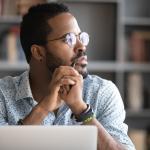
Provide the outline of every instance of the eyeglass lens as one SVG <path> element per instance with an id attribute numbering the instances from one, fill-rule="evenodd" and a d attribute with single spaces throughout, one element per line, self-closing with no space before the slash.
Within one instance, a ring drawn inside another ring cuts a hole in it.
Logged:
<path id="1" fill-rule="evenodd" d="M 75 35 L 75 33 L 68 33 L 65 38 L 65 42 L 71 47 L 76 44 L 77 38 L 78 35 Z M 89 42 L 89 37 L 88 33 L 84 32 L 81 32 L 79 35 L 79 39 L 81 43 L 85 46 L 87 46 Z"/>

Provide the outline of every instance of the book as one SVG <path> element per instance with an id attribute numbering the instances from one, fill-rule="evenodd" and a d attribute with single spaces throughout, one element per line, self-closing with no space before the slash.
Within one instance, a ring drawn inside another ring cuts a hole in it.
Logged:
<path id="1" fill-rule="evenodd" d="M 147 150 L 150 150 L 150 128 L 148 128 L 147 131 L 146 140 Z"/>
<path id="2" fill-rule="evenodd" d="M 3 34 L 3 39 L 0 41 L 2 42 L 1 51 L 0 56 L 1 54 L 1 60 L 7 61 L 11 63 L 14 63 L 22 61 L 26 61 L 24 53 L 22 49 L 19 37 L 19 33 L 20 31 L 19 26 L 15 26 L 15 25 L 9 28 L 4 32 L 5 34 L 4 36 Z"/>
<path id="3" fill-rule="evenodd" d="M 46 3 L 46 0 L 31 0 L 33 1 L 29 0 L 19 0 L 19 2 L 18 0 L 16 4 L 17 8 L 17 11 L 19 15 L 25 15 L 28 11 L 28 10 L 30 7 L 35 5 L 38 4 L 42 3 Z"/>
<path id="4" fill-rule="evenodd" d="M 15 33 L 11 32 L 7 35 L 6 41 L 7 49 L 7 53 L 8 61 L 12 63 L 16 62 L 17 60 L 17 52 L 16 41 L 17 43 L 16 39 L 17 41 Z"/>
<path id="5" fill-rule="evenodd" d="M 13 0 L 14 1 L 10 0 L 3 0 L 2 5 L 2 15 L 5 16 L 13 16 L 17 15 L 17 9 L 16 4 L 16 0 L 15 1 Z"/>
<path id="6" fill-rule="evenodd" d="M 133 111 L 138 111 L 142 109 L 143 107 L 144 98 L 143 95 L 144 97 L 143 92 L 143 82 L 142 75 L 141 73 L 133 72 L 131 73 L 129 73 L 127 77 L 127 101 L 128 99 L 127 107 Z"/>
<path id="7" fill-rule="evenodd" d="M 144 97 L 144 107 L 143 105 L 144 109 L 150 109 L 150 73 L 148 72 L 144 72 L 142 75 L 143 81 L 143 83 L 144 87 L 143 85 Z"/>
<path id="8" fill-rule="evenodd" d="M 8 30 L 3 30 L 0 35 L 0 61 L 5 61 L 7 58 L 7 47 L 6 44 L 7 46 L 6 41 L 6 35 L 8 34 Z"/>
<path id="9" fill-rule="evenodd" d="M 137 111 L 143 108 L 145 108 L 150 104 L 147 104 L 149 100 L 145 101 L 145 97 L 147 99 L 146 97 L 149 97 L 148 94 L 150 90 L 149 85 L 147 82 L 150 81 L 150 80 L 146 80 L 146 84 L 145 81 L 145 77 L 143 72 L 143 74 L 140 72 L 136 71 L 132 71 L 132 72 L 128 74 L 127 79 L 127 93 L 128 105 L 129 109 L 131 109 L 135 111 Z M 134 30 L 129 37 L 129 43 L 130 51 L 129 49 L 130 60 L 134 63 L 146 63 L 150 62 L 150 31 L 142 31 Z M 148 86 L 145 85 L 148 84 Z"/>
<path id="10" fill-rule="evenodd" d="M 5 1 L 1 0 L 0 1 L 0 17 L 2 15 L 3 7 L 3 2 Z"/>
<path id="11" fill-rule="evenodd" d="M 130 48 L 130 57 L 131 61 L 135 62 L 136 63 L 141 63 L 150 61 L 150 31 L 133 31 L 131 34 L 129 42 Z"/>
<path id="12" fill-rule="evenodd" d="M 44 0 L 0 0 L 0 14 L 4 16 L 10 16 L 23 15 L 27 13 L 29 8 L 34 5 L 41 3 L 45 3 L 48 1 Z"/>

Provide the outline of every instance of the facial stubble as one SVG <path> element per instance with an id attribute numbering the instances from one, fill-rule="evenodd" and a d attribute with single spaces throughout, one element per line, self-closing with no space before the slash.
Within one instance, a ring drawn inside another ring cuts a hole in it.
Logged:
<path id="1" fill-rule="evenodd" d="M 52 53 L 47 51 L 46 56 L 46 64 L 49 70 L 51 75 L 52 75 L 56 68 L 60 67 L 61 66 L 69 66 L 67 65 L 71 66 L 77 70 L 83 77 L 84 78 L 86 78 L 88 74 L 87 70 L 86 66 L 87 68 L 87 65 L 76 65 L 77 59 L 80 58 L 80 57 L 85 55 L 85 53 L 81 52 L 78 53 L 77 56 L 73 57 L 71 60 L 71 62 L 73 63 L 69 64 L 64 60 L 56 56 Z"/>

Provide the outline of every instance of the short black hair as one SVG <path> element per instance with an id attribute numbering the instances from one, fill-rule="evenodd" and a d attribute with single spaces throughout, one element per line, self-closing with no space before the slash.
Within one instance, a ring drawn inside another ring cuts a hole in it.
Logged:
<path id="1" fill-rule="evenodd" d="M 29 9 L 28 13 L 23 16 L 23 19 L 21 23 L 20 32 L 20 38 L 21 44 L 23 49 L 28 63 L 30 62 L 31 56 L 31 51 L 30 49 L 33 44 L 43 45 L 47 44 L 46 43 L 47 36 L 52 30 L 48 24 L 48 19 L 55 17 L 55 16 L 61 14 L 59 13 L 69 12 L 69 8 L 65 5 L 61 3 L 51 2 L 52 3 L 39 4 L 35 6 L 33 6 Z"/>

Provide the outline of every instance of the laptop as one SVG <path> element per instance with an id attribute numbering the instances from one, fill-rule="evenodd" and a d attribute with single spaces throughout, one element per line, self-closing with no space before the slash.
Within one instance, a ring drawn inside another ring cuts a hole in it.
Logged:
<path id="1" fill-rule="evenodd" d="M 94 126 L 1 126 L 0 129 L 0 150 L 97 150 L 97 128 Z"/>

